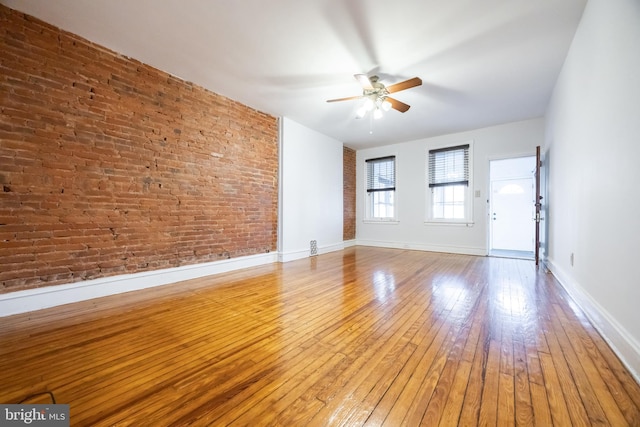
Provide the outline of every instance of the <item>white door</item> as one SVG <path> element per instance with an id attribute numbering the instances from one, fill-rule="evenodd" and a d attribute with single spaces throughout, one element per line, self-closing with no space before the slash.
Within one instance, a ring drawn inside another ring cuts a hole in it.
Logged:
<path id="1" fill-rule="evenodd" d="M 534 215 L 534 202 L 535 196 L 534 177 L 527 178 L 501 179 L 491 181 L 490 214 L 491 250 L 498 250 L 521 251 L 533 252 L 535 232 L 533 219 Z"/>

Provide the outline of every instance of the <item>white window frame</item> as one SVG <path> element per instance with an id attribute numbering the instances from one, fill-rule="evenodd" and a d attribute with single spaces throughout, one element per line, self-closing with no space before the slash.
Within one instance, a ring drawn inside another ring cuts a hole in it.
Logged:
<path id="1" fill-rule="evenodd" d="M 381 223 L 398 223 L 398 193 L 397 189 L 398 185 L 398 158 L 396 154 L 388 154 L 390 155 L 379 156 L 367 158 L 364 163 L 364 211 L 364 222 Z M 367 187 L 368 185 L 368 161 L 380 159 L 384 159 L 385 158 L 394 158 L 395 186 L 395 190 L 388 190 L 393 192 L 393 216 L 387 217 L 375 217 L 373 214 L 373 203 L 375 195 L 375 192 L 369 192 Z"/>
<path id="2" fill-rule="evenodd" d="M 473 151 L 473 141 L 464 141 L 464 142 L 435 145 L 428 147 L 425 151 L 425 177 L 424 181 L 426 206 L 425 207 L 425 224 L 432 225 L 450 225 L 473 226 L 473 202 L 474 198 L 473 183 L 473 160 L 474 156 Z M 433 213 L 433 201 L 434 193 L 433 189 L 429 187 L 429 151 L 459 146 L 469 145 L 468 151 L 469 155 L 468 163 L 469 177 L 469 184 L 464 190 L 464 198 L 465 202 L 464 209 L 464 218 L 434 218 Z"/>

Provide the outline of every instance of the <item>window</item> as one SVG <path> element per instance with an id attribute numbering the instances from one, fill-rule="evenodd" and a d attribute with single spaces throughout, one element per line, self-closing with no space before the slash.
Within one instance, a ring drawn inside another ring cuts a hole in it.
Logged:
<path id="1" fill-rule="evenodd" d="M 458 222 L 469 221 L 471 216 L 470 171 L 469 163 L 470 151 L 470 144 L 429 150 L 428 155 L 428 186 L 430 194 L 428 201 L 428 220 L 448 222 Z"/>
<path id="2" fill-rule="evenodd" d="M 367 188 L 367 208 L 366 219 L 395 219 L 395 186 L 396 182 L 395 175 L 395 156 L 389 156 L 380 158 L 370 159 L 366 160 L 367 174 L 367 178 L 366 182 Z"/>

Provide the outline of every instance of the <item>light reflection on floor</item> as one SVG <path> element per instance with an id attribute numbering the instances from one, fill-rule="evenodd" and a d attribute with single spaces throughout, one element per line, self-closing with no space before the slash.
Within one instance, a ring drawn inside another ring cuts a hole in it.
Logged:
<path id="1" fill-rule="evenodd" d="M 465 304 L 456 304 L 457 301 L 463 301 L 468 297 L 469 289 L 468 284 L 459 277 L 448 275 L 437 275 L 435 279 L 432 283 L 433 297 L 433 301 L 439 311 L 448 309 L 458 311 L 467 310 Z"/>
<path id="2" fill-rule="evenodd" d="M 474 301 L 479 295 L 478 282 L 470 283 L 463 277 L 459 275 L 437 274 L 429 284 L 432 289 L 432 302 L 437 311 L 448 310 L 458 316 L 466 316 L 468 311 L 472 309 L 472 304 L 466 304 L 465 301 Z M 535 301 L 531 300 L 531 296 L 518 279 L 501 278 L 500 283 L 491 286 L 491 293 L 487 295 L 489 305 L 494 307 L 501 315 L 509 316 L 513 318 L 528 319 L 535 310 Z M 395 275 L 387 270 L 378 270 L 373 273 L 372 281 L 376 299 L 380 302 L 385 303 L 397 298 L 397 284 Z M 486 280 L 491 281 L 493 276 L 490 272 Z"/>
<path id="3" fill-rule="evenodd" d="M 394 275 L 390 273 L 383 271 L 375 271 L 373 277 L 373 281 L 376 297 L 380 302 L 387 302 L 388 299 L 394 297 L 394 293 L 396 288 L 396 284 Z"/>
<path id="4" fill-rule="evenodd" d="M 522 316 L 526 314 L 527 310 L 527 306 L 526 302 L 527 296 L 520 283 L 513 281 L 507 281 L 502 283 L 498 290 L 496 301 L 499 307 L 505 314 L 513 316 Z"/>

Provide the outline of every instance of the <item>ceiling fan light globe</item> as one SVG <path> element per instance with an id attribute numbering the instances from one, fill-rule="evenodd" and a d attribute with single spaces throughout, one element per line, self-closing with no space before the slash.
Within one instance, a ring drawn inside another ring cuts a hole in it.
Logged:
<path id="1" fill-rule="evenodd" d="M 364 107 L 366 111 L 371 111 L 373 110 L 375 105 L 373 101 L 369 98 L 366 98 L 364 102 Z"/>
<path id="2" fill-rule="evenodd" d="M 385 112 L 390 110 L 392 106 L 391 102 L 390 102 L 386 99 L 382 101 L 381 106 L 382 110 L 386 111 Z"/>
<path id="3" fill-rule="evenodd" d="M 383 117 L 383 113 L 381 109 L 377 108 L 376 108 L 373 114 L 373 118 L 377 120 Z"/>
<path id="4" fill-rule="evenodd" d="M 362 118 L 366 115 L 367 111 L 364 106 L 361 106 L 356 112 L 356 117 L 358 118 Z"/>

